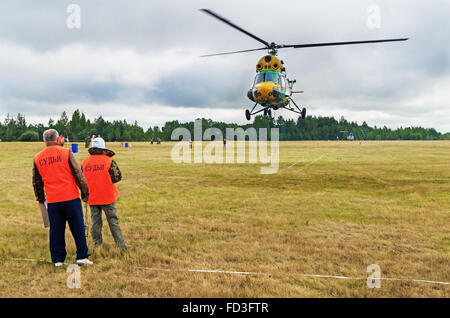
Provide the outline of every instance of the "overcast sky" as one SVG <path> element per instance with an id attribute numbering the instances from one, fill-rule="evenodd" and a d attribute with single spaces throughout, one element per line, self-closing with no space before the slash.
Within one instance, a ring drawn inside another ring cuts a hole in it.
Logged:
<path id="1" fill-rule="evenodd" d="M 134 1 L 117 0 L 25 1 L 16 0 L 0 2 L 0 120 L 8 113 L 25 115 L 28 122 L 47 122 L 49 117 L 57 119 L 64 109 L 70 114 L 77 108 L 91 118 L 101 116 L 110 120 L 116 119 L 137 120 L 141 126 L 160 125 L 169 120 L 191 121 L 200 116 L 219 121 L 246 123 L 244 110 L 253 106 L 245 95 L 254 79 L 256 62 L 265 51 L 205 58 L 199 55 L 261 47 L 260 43 L 201 12 L 199 8 L 209 8 L 267 41 L 285 44 L 409 37 L 410 41 L 366 45 L 280 50 L 279 57 L 284 60 L 288 77 L 298 79 L 295 88 L 306 92 L 296 96 L 297 105 L 306 106 L 310 115 L 343 117 L 372 125 L 393 127 L 412 126 L 433 127 L 442 132 L 450 132 L 450 0 L 423 0 L 367 1 L 361 0 L 275 1 L 257 0 L 198 1 L 194 0 Z M 77 4 L 81 9 L 80 29 L 67 27 L 69 4 Z M 380 28 L 369 27 L 373 16 L 372 3 L 380 9 Z M 295 116 L 284 110 L 275 113 L 288 118 Z"/>

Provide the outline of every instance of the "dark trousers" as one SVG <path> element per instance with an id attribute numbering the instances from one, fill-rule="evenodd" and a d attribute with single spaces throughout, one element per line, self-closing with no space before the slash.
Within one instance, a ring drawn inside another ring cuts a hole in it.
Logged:
<path id="1" fill-rule="evenodd" d="M 85 227 L 83 217 L 83 213 L 80 199 L 78 198 L 73 200 L 48 204 L 48 212 L 50 224 L 50 247 L 51 257 L 53 262 L 64 262 L 66 257 L 65 240 L 65 235 L 66 221 L 68 223 L 77 247 L 76 255 L 76 259 L 83 259 L 89 257 L 85 234 Z"/>

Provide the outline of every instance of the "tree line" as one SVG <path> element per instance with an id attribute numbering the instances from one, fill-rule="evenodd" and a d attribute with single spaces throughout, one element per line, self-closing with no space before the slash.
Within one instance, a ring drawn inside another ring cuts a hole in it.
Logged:
<path id="1" fill-rule="evenodd" d="M 270 128 L 278 128 L 280 140 L 329 140 L 346 139 L 351 132 L 356 140 L 450 140 L 450 133 L 443 134 L 432 128 L 412 127 L 393 129 L 386 127 L 369 127 L 365 121 L 360 125 L 356 122 L 349 122 L 342 116 L 338 121 L 333 117 L 317 117 L 309 116 L 303 120 L 301 118 L 295 119 L 285 119 L 281 116 L 274 118 L 270 118 L 262 116 L 256 116 L 253 122 L 245 125 L 213 121 L 209 119 L 202 119 L 202 125 L 203 133 L 207 128 L 214 127 L 220 129 L 225 137 L 227 128 L 240 128 L 247 129 L 253 126 L 258 132 L 258 128 L 267 128 L 270 136 Z M 55 129 L 71 141 L 82 141 L 88 136 L 100 134 L 107 141 L 148 141 L 152 138 L 167 141 L 171 140 L 172 131 L 176 128 L 182 127 L 187 128 L 194 137 L 194 121 L 181 123 L 177 120 L 167 122 L 161 127 L 156 126 L 150 127 L 146 130 L 139 126 L 137 122 L 129 123 L 125 120 L 108 121 L 100 117 L 90 120 L 81 111 L 75 110 L 70 119 L 65 110 L 57 121 L 50 118 L 47 124 L 27 124 L 25 116 L 19 113 L 15 118 L 8 114 L 5 119 L 0 125 L 0 141 L 40 141 L 45 130 L 51 128 Z"/>

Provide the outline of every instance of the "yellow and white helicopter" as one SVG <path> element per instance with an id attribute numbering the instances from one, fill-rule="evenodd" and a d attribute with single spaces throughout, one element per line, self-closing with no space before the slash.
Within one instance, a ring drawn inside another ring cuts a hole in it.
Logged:
<path id="1" fill-rule="evenodd" d="M 250 120 L 252 115 L 264 112 L 264 115 L 272 116 L 271 109 L 277 110 L 282 108 L 300 114 L 303 119 L 306 117 L 306 108 L 300 109 L 291 96 L 297 93 L 303 93 L 303 91 L 294 91 L 293 86 L 296 80 L 289 80 L 287 77 L 284 62 L 277 57 L 278 49 L 285 48 L 302 48 L 359 44 L 402 41 L 408 40 L 408 38 L 389 39 L 362 41 L 340 42 L 318 43 L 287 45 L 280 45 L 273 42 L 270 43 L 254 35 L 208 9 L 199 9 L 202 11 L 221 21 L 263 44 L 263 48 L 250 49 L 223 53 L 204 55 L 201 57 L 207 57 L 264 50 L 268 50 L 268 55 L 263 56 L 258 62 L 256 66 L 256 75 L 251 89 L 247 93 L 247 97 L 252 101 L 256 103 L 251 110 L 247 109 L 245 113 L 247 120 Z M 261 105 L 262 109 L 255 111 L 256 105 Z"/>

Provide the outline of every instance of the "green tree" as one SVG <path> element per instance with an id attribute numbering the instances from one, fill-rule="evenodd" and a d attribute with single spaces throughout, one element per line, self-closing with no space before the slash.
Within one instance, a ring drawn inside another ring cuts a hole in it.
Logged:
<path id="1" fill-rule="evenodd" d="M 21 134 L 20 138 L 19 136 L 19 141 L 37 141 L 39 140 L 39 136 L 37 132 L 36 131 L 28 130 Z"/>
<path id="2" fill-rule="evenodd" d="M 70 128 L 69 125 L 69 119 L 66 112 L 64 110 L 60 118 L 56 123 L 54 128 L 58 131 L 60 135 L 68 136 Z"/>

